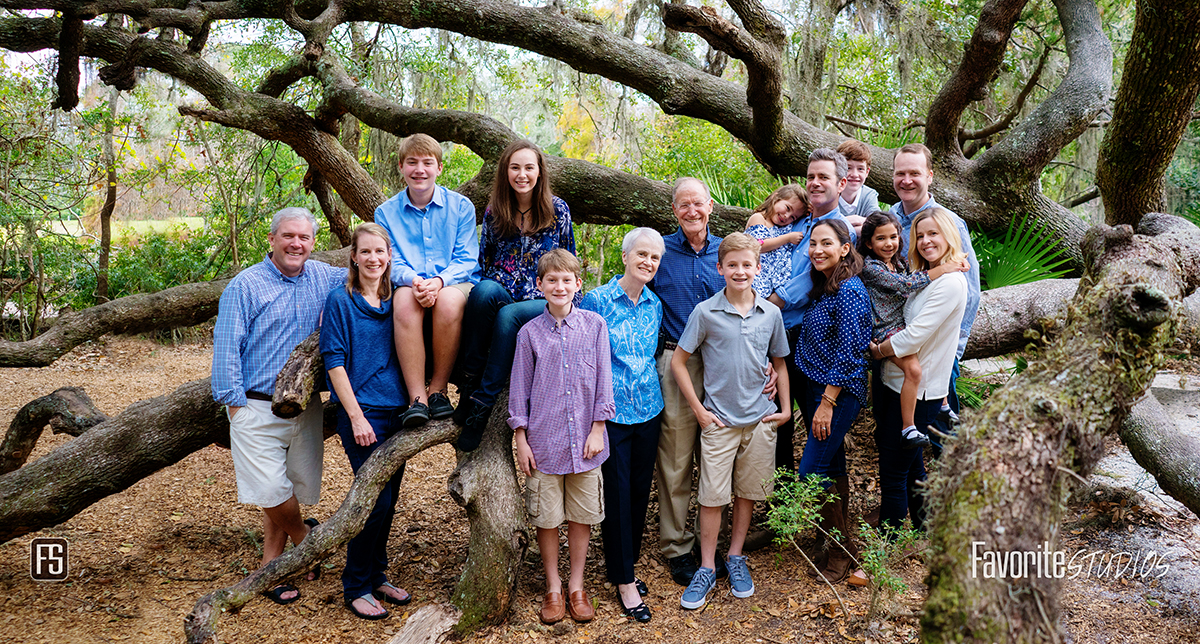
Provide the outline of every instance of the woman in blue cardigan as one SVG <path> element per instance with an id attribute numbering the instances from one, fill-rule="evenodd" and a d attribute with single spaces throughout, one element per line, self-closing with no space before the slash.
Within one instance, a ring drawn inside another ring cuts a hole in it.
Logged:
<path id="1" fill-rule="evenodd" d="M 351 246 L 351 264 L 345 289 L 336 289 L 329 294 L 324 309 L 320 346 L 333 399 L 341 404 L 337 412 L 337 430 L 355 475 L 374 449 L 403 428 L 398 419 L 408 400 L 393 344 L 392 318 L 391 249 L 387 231 L 376 223 L 365 223 L 355 229 Z M 378 601 L 385 601 L 397 605 L 407 604 L 412 599 L 408 592 L 389 583 L 386 576 L 388 560 L 386 550 L 404 468 L 402 463 L 380 494 L 362 532 L 348 543 L 346 564 L 342 577 L 345 606 L 358 617 L 370 620 L 386 618 L 389 613 Z"/>

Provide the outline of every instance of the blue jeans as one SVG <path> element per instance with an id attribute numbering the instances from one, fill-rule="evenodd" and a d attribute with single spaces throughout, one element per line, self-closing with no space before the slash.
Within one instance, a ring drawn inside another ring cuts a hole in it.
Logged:
<path id="1" fill-rule="evenodd" d="M 403 462 L 394 475 L 383 488 L 361 532 L 348 542 L 345 568 L 342 575 L 344 598 L 350 600 L 363 596 L 387 581 L 386 572 L 388 565 L 386 548 L 393 521 L 398 494 L 404 470 Z M 377 441 L 369 446 L 360 446 L 355 442 L 349 418 L 344 409 L 339 408 L 337 412 L 337 431 L 355 475 L 367 459 L 385 440 L 401 430 L 400 422 L 394 420 L 400 410 L 363 408 L 365 417 L 375 431 Z"/>
<path id="2" fill-rule="evenodd" d="M 833 408 L 828 437 L 823 440 L 816 439 L 812 430 L 812 418 L 821 402 L 826 385 L 809 380 L 800 402 L 808 432 L 807 438 L 798 468 L 799 477 L 803 478 L 811 474 L 820 475 L 831 479 L 824 487 L 828 488 L 834 479 L 847 476 L 844 438 L 858 414 L 861 405 L 857 398 L 844 387 L 837 399 L 837 406 Z"/>
<path id="3" fill-rule="evenodd" d="M 607 578 L 614 585 L 634 583 L 634 566 L 639 557 L 657 454 L 661 422 L 661 414 L 649 420 L 630 425 L 606 421 L 610 447 L 610 455 L 601 466 L 604 482 L 605 517 L 601 523 Z"/>
<path id="4" fill-rule="evenodd" d="M 890 389 L 877 378 L 873 384 L 876 427 L 875 435 L 879 457 L 879 480 L 881 497 L 880 514 L 880 527 L 890 526 L 899 529 L 906 516 L 911 518 L 913 528 L 923 530 L 925 516 L 923 496 L 916 483 L 926 480 L 926 472 L 923 462 L 923 448 L 903 449 L 900 394 Z M 917 400 L 914 419 L 916 426 L 924 431 L 927 426 L 935 424 L 935 419 L 940 410 L 941 400 Z"/>
<path id="5" fill-rule="evenodd" d="M 506 288 L 494 280 L 482 279 L 470 292 L 464 314 L 464 335 L 459 368 L 466 378 L 480 377 L 480 384 L 471 397 L 478 405 L 491 406 L 509 380 L 515 351 L 517 333 L 524 324 L 541 314 L 545 309 L 546 303 L 544 299 L 515 302 Z"/>

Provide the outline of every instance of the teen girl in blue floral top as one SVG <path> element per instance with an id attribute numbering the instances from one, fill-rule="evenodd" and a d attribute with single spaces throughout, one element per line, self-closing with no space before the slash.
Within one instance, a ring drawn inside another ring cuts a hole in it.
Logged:
<path id="1" fill-rule="evenodd" d="M 496 399 L 508 380 L 512 365 L 517 333 L 525 323 L 541 314 L 545 307 L 544 295 L 536 288 L 537 263 L 549 251 L 560 248 L 575 254 L 575 241 L 569 209 L 564 201 L 551 194 L 544 155 L 532 142 L 517 141 L 510 144 L 500 156 L 490 201 L 483 219 L 480 249 L 480 262 L 484 277 L 471 291 L 464 316 L 463 344 L 459 364 L 462 375 L 459 404 L 454 419 L 464 427 L 456 446 L 463 451 L 473 451 L 478 445 Z"/>

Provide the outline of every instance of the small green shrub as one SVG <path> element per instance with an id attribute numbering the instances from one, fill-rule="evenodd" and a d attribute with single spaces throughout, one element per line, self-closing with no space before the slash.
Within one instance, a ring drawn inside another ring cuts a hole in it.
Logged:
<path id="1" fill-rule="evenodd" d="M 1057 237 L 1026 217 L 1012 219 L 1003 237 L 995 233 L 979 235 L 972 240 L 980 266 L 981 287 L 985 290 L 1027 283 L 1066 276 L 1069 270 L 1059 268 L 1070 261 L 1056 241 Z"/>

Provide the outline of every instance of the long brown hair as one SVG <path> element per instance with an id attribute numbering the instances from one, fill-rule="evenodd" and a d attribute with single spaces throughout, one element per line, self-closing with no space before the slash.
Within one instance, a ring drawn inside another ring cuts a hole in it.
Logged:
<path id="1" fill-rule="evenodd" d="M 810 269 L 813 286 L 809 295 L 810 301 L 815 301 L 823 295 L 834 295 L 838 292 L 842 282 L 860 273 L 863 266 L 863 260 L 851 242 L 850 230 L 843 221 L 836 219 L 821 220 L 813 227 L 812 232 L 823 226 L 832 228 L 840 245 L 849 245 L 849 251 L 834 268 L 828 280 L 824 274 L 813 265 Z"/>
<path id="2" fill-rule="evenodd" d="M 346 281 L 346 289 L 349 294 L 355 291 L 362 293 L 362 284 L 358 265 L 354 258 L 359 246 L 360 236 L 369 234 L 380 238 L 390 247 L 390 240 L 387 230 L 378 224 L 369 222 L 358 225 L 352 233 L 352 242 L 350 248 L 351 259 Z M 393 293 L 391 279 L 390 281 L 392 266 L 389 260 L 382 276 L 377 294 L 381 302 L 389 300 Z"/>
<path id="3" fill-rule="evenodd" d="M 800 201 L 804 208 L 804 214 L 796 217 L 797 221 L 808 216 L 811 211 L 811 204 L 807 193 L 804 187 L 797 184 L 785 184 L 771 193 L 767 198 L 754 212 L 761 214 L 770 226 L 774 227 L 773 217 L 775 205 L 782 201 L 794 199 Z"/>
<path id="4" fill-rule="evenodd" d="M 530 233 L 540 231 L 553 226 L 555 222 L 555 211 L 549 184 L 544 154 L 535 144 L 526 140 L 518 140 L 508 144 L 499 159 L 489 204 L 497 234 L 502 239 L 520 234 L 519 210 L 517 203 L 516 194 L 508 180 L 508 166 L 513 155 L 520 150 L 529 149 L 534 151 L 537 161 L 539 175 L 533 191 L 530 213 L 532 223 Z"/>

